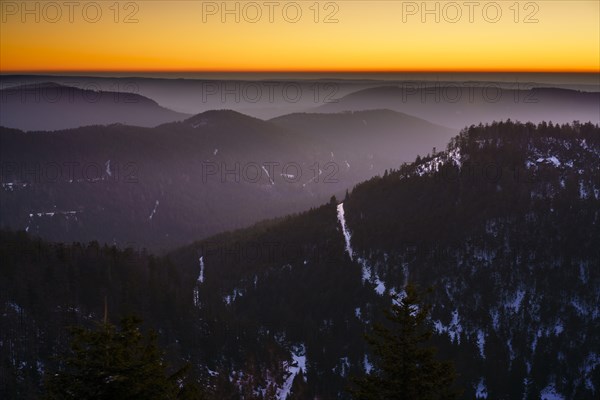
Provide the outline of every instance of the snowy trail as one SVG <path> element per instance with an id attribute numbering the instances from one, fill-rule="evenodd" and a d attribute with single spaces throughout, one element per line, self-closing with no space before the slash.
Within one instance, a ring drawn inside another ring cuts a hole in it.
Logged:
<path id="1" fill-rule="evenodd" d="M 358 256 L 357 261 L 360 263 L 362 271 L 362 278 L 363 282 L 370 282 L 375 284 L 374 290 L 378 295 L 382 296 L 387 290 L 385 283 L 375 272 L 371 270 L 366 260 Z M 340 203 L 337 207 L 337 215 L 341 226 L 345 241 L 346 252 L 347 252 L 351 260 L 354 261 L 354 253 L 351 244 L 351 234 L 347 226 L 345 218 L 345 213 L 343 203 Z"/>
<path id="2" fill-rule="evenodd" d="M 204 281 L 204 273 L 205 267 L 203 259 L 203 257 L 202 255 L 199 259 L 200 271 L 197 281 L 199 283 L 203 283 Z"/>
<path id="3" fill-rule="evenodd" d="M 353 260 L 353 251 L 351 245 L 351 235 L 347 227 L 345 219 L 345 214 L 342 202 L 337 207 L 337 213 L 338 219 L 341 225 L 344 237 L 345 238 L 346 250 L 351 260 Z"/>
<path id="4" fill-rule="evenodd" d="M 200 272 L 193 290 L 193 302 L 194 306 L 200 308 L 201 306 L 199 295 L 200 293 L 199 289 L 199 285 L 203 283 L 204 281 L 204 271 L 205 267 L 203 257 L 202 255 L 199 259 Z"/>

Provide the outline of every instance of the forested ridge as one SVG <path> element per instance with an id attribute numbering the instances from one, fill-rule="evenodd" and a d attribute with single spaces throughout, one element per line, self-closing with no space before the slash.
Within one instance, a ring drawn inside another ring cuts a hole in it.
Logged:
<path id="1" fill-rule="evenodd" d="M 89 324 L 102 318 L 106 297 L 111 320 L 133 313 L 143 317 L 145 327 L 157 329 L 159 342 L 173 366 L 189 361 L 192 375 L 215 398 L 351 398 L 347 390 L 353 376 L 363 376 L 377 364 L 363 335 L 371 331 L 373 323 L 385 320 L 383 312 L 410 281 L 432 289 L 426 300 L 432 307 L 429 322 L 436 333 L 432 339 L 442 358 L 452 360 L 458 373 L 457 386 L 464 388 L 463 398 L 537 398 L 553 395 L 569 399 L 593 399 L 600 389 L 600 307 L 600 127 L 590 124 L 526 124 L 509 121 L 468 127 L 442 151 L 434 151 L 356 186 L 347 195 L 307 212 L 261 223 L 239 231 L 227 232 L 156 257 L 144 252 L 93 243 L 52 244 L 20 232 L 1 232 L 1 320 L 2 390 L 12 398 L 38 398 L 44 371 L 57 368 L 52 357 L 67 347 L 66 325 Z M 348 231 L 342 232 L 342 217 Z"/>

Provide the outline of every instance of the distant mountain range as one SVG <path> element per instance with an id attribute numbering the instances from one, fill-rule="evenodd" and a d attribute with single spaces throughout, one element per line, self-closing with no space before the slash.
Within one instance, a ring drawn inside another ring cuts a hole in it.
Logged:
<path id="1" fill-rule="evenodd" d="M 510 119 L 517 121 L 567 123 L 576 121 L 600 123 L 600 92 L 584 92 L 566 89 L 548 88 L 536 88 L 516 89 L 504 88 L 496 83 L 481 83 L 470 86 L 458 85 L 445 85 L 434 82 L 408 83 L 401 86 L 390 86 L 364 89 L 344 96 L 334 103 L 324 104 L 315 109 L 319 112 L 335 112 L 351 110 L 388 109 L 409 114 L 439 124 L 459 129 L 469 125 L 475 121 L 485 123 Z"/>
<path id="2" fill-rule="evenodd" d="M 182 78 L 34 75 L 0 75 L 0 89 L 6 90 L 7 98 L 15 98 L 14 87 L 44 85 L 53 82 L 62 86 L 73 87 L 94 92 L 111 92 L 101 97 L 111 101 L 115 96 L 133 101 L 135 95 L 152 99 L 164 107 L 189 116 L 214 109 L 230 109 L 262 119 L 268 119 L 294 113 L 357 111 L 371 109 L 389 109 L 413 115 L 444 126 L 460 129 L 473 123 L 510 119 L 525 121 L 551 120 L 555 122 L 596 121 L 600 118 L 597 110 L 600 82 L 589 77 L 579 83 L 547 83 L 555 80 L 544 75 L 532 76 L 508 75 L 497 81 L 481 80 L 479 76 L 457 76 L 452 80 L 442 74 L 419 80 L 406 76 L 406 80 L 348 79 L 257 79 Z M 62 128 L 80 126 L 75 114 L 62 106 Z M 31 122 L 26 119 L 16 119 L 11 127 L 29 131 Z M 102 123 L 124 123 L 141 125 L 121 118 L 117 120 L 110 117 Z M 155 126 L 155 118 L 141 121 L 142 126 Z M 162 122 L 182 120 L 181 116 L 167 117 Z M 52 98 L 52 93 L 45 89 L 38 89 L 39 93 L 49 92 L 46 97 Z M 53 127 L 35 127 L 40 130 L 56 129 Z M 24 111 L 25 118 L 32 115 Z M 33 98 L 30 89 L 28 99 Z"/>
<path id="3" fill-rule="evenodd" d="M 0 90 L 0 126 L 30 131 L 47 131 L 76 128 L 89 125 L 104 125 L 116 123 L 139 126 L 150 127 L 169 122 L 185 119 L 189 115 L 176 112 L 165 108 L 149 98 L 133 93 L 104 91 L 85 89 L 48 82 L 43 82 L 7 88 Z"/>
<path id="4" fill-rule="evenodd" d="M 21 75 L 0 75 L 0 88 L 5 89 L 21 86 L 44 85 L 51 81 L 64 86 L 97 91 L 125 94 L 131 93 L 153 99 L 163 106 L 176 111 L 192 115 L 215 109 L 230 109 L 263 119 L 271 118 L 289 113 L 306 111 L 319 105 L 334 101 L 342 96 L 378 84 L 369 81 L 285 80 L 270 79 L 266 80 L 176 79 L 164 79 L 131 77 L 115 78 L 91 76 Z"/>
<path id="5" fill-rule="evenodd" d="M 456 131 L 396 112 L 383 110 L 323 115 L 295 114 L 268 121 L 259 120 L 233 111 L 207 111 L 184 120 L 147 128 L 123 125 L 93 126 L 50 132 L 29 132 L 0 128 L 2 178 L 0 219 L 2 227 L 27 230 L 45 237 L 63 241 L 90 240 L 157 249 L 165 249 L 229 229 L 239 228 L 263 219 L 301 211 L 327 201 L 331 195 L 342 194 L 353 185 L 443 145 Z"/>

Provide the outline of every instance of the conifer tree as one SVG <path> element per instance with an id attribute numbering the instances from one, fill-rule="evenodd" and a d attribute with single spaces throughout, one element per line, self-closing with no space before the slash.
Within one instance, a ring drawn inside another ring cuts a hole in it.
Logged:
<path id="1" fill-rule="evenodd" d="M 186 367 L 171 375 L 167 375 L 167 367 L 162 358 L 162 354 L 157 345 L 157 334 L 152 332 L 145 336 L 139 329 L 140 320 L 134 317 L 130 317 L 122 319 L 120 329 L 107 322 L 102 323 L 95 329 L 87 329 L 80 327 L 72 328 L 71 353 L 61 358 L 63 366 L 61 370 L 48 376 L 46 383 L 46 398 L 50 400 L 60 399 L 89 400 L 134 399 L 163 400 L 174 399 L 203 399 L 202 393 L 194 384 L 186 387 L 183 383 Z"/>
<path id="2" fill-rule="evenodd" d="M 374 324 L 374 333 L 366 336 L 375 356 L 375 367 L 372 373 L 362 377 L 353 379 L 355 386 L 350 390 L 355 400 L 449 400 L 458 398 L 458 392 L 452 388 L 455 375 L 453 366 L 448 362 L 438 361 L 435 357 L 436 349 L 426 346 L 433 333 L 427 319 L 431 307 L 421 303 L 420 295 L 415 287 L 409 284 L 406 288 L 406 296 L 402 298 L 395 297 L 391 310 L 385 312 L 393 327 L 388 327 L 381 324 Z"/>

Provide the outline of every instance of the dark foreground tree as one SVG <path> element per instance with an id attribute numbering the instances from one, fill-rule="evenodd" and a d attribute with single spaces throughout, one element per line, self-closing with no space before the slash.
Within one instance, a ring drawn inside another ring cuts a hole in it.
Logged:
<path id="1" fill-rule="evenodd" d="M 454 367 L 448 362 L 437 361 L 435 348 L 426 346 L 433 332 L 427 320 L 431 306 L 422 303 L 418 292 L 415 287 L 409 284 L 406 288 L 406 296 L 401 299 L 397 296 L 390 311 L 386 310 L 386 315 L 393 325 L 393 329 L 380 324 L 374 324 L 374 334 L 366 336 L 375 356 L 373 373 L 353 380 L 355 385 L 350 391 L 354 399 L 361 400 L 439 400 L 456 399 L 460 393 L 452 388 L 455 377 Z"/>
<path id="2" fill-rule="evenodd" d="M 175 399 L 203 399 L 202 394 L 196 384 L 184 385 L 185 367 L 171 375 L 167 375 L 167 367 L 163 360 L 162 354 L 157 345 L 157 337 L 154 331 L 145 336 L 139 329 L 140 320 L 134 317 L 130 317 L 122 319 L 120 329 L 109 323 L 101 323 L 95 331 L 78 327 L 72 329 L 71 353 L 62 358 L 62 369 L 56 373 L 49 375 L 46 381 L 46 399 L 62 399 L 93 400 L 132 399 L 162 400 Z"/>

